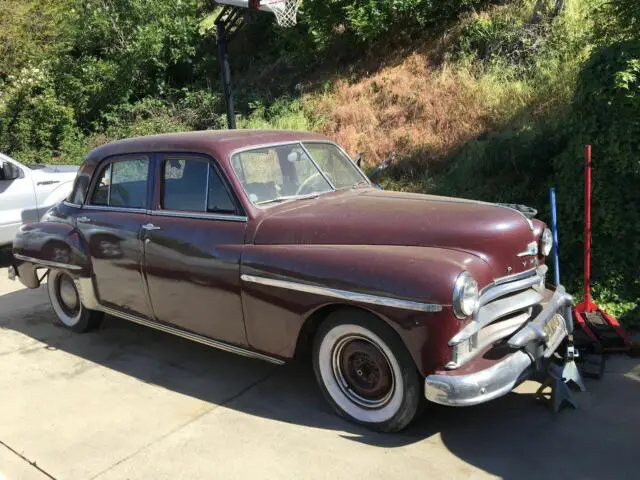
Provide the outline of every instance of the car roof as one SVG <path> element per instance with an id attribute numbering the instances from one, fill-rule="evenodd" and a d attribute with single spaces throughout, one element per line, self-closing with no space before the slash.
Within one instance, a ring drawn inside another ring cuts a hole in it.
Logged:
<path id="1" fill-rule="evenodd" d="M 97 163 L 107 157 L 131 153 L 175 152 L 208 153 L 220 161 L 227 159 L 232 152 L 238 149 L 258 147 L 270 144 L 303 141 L 330 141 L 326 136 L 308 132 L 277 130 L 211 130 L 164 134 L 132 138 L 109 143 L 95 149 L 90 153 L 85 163 Z"/>

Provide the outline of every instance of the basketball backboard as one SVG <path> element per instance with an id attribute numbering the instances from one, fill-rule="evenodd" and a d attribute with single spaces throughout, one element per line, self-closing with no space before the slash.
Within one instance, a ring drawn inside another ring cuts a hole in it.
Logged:
<path id="1" fill-rule="evenodd" d="M 218 4 L 263 11 L 271 13 L 275 15 L 278 25 L 285 27 L 293 27 L 297 22 L 297 12 L 302 0 L 215 0 Z"/>

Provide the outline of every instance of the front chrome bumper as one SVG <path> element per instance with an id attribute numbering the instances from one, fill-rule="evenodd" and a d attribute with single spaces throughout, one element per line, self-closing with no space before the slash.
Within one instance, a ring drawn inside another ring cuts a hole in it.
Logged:
<path id="1" fill-rule="evenodd" d="M 566 293 L 564 287 L 558 286 L 551 298 L 538 315 L 510 337 L 506 343 L 515 351 L 496 363 L 485 369 L 466 374 L 453 371 L 440 373 L 427 376 L 425 380 L 425 395 L 428 400 L 448 406 L 468 406 L 486 402 L 506 394 L 534 373 L 542 360 L 551 356 L 558 348 L 568 333 L 572 333 L 572 318 L 571 313 L 572 297 Z M 558 323 L 562 326 L 551 334 L 544 329 L 553 319 L 559 314 L 563 321 Z"/>

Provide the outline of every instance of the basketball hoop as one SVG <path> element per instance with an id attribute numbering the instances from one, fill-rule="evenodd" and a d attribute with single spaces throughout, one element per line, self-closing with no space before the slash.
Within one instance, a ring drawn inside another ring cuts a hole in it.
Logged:
<path id="1" fill-rule="evenodd" d="M 302 0 L 214 0 L 220 4 L 229 5 L 242 8 L 254 9 L 269 12 L 275 15 L 277 24 L 282 27 L 287 28 L 295 26 L 297 22 L 297 13 Z"/>

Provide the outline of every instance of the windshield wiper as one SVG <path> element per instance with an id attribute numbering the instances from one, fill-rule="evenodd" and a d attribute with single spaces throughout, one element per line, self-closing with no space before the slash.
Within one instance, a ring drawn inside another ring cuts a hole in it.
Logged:
<path id="1" fill-rule="evenodd" d="M 312 194 L 302 195 L 294 195 L 277 197 L 273 199 L 256 202 L 255 205 L 263 205 L 273 203 L 278 203 L 289 200 L 296 200 L 311 199 L 316 198 L 320 195 L 317 192 Z"/>

